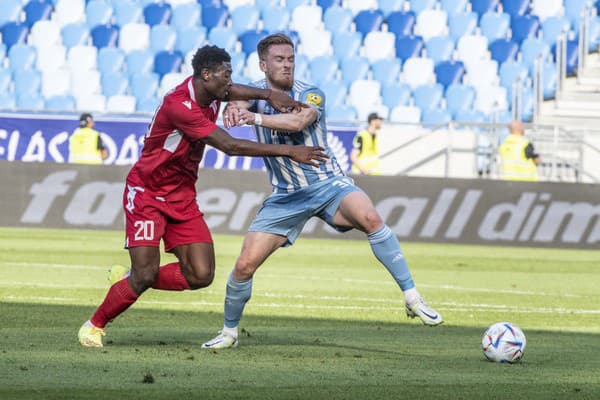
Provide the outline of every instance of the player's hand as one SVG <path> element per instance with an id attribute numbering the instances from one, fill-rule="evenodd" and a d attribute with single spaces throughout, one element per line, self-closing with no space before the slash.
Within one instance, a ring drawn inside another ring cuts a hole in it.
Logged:
<path id="1" fill-rule="evenodd" d="M 223 116 L 223 123 L 225 128 L 228 129 L 239 124 L 239 112 L 240 108 L 230 103 L 228 103 L 222 114 Z"/>
<path id="2" fill-rule="evenodd" d="M 315 167 L 318 167 L 319 163 L 325 162 L 329 157 L 325 152 L 323 147 L 317 146 L 292 146 L 289 157 L 293 160 L 297 162 L 308 164 Z"/>
<path id="3" fill-rule="evenodd" d="M 237 118 L 238 126 L 247 125 L 253 125 L 255 120 L 255 114 L 252 112 L 246 109 L 239 109 L 237 112 Z"/>
<path id="4" fill-rule="evenodd" d="M 285 93 L 279 91 L 271 90 L 267 99 L 270 105 L 276 110 L 282 113 L 285 113 L 293 111 L 298 111 L 303 108 L 308 107 L 306 104 L 297 101 L 293 99 Z"/>

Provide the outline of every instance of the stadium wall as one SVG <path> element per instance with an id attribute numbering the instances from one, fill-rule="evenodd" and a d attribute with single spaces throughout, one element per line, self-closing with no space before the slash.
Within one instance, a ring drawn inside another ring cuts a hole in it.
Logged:
<path id="1" fill-rule="evenodd" d="M 600 241 L 600 185 L 557 183 L 528 183 L 479 180 L 400 177 L 388 176 L 372 177 L 356 176 L 356 183 L 370 194 L 381 216 L 401 240 L 408 241 L 552 247 L 597 248 Z M 15 227 L 122 229 L 124 221 L 121 205 L 124 182 L 129 166 L 93 166 L 51 163 L 41 163 L 0 161 L 0 184 L 3 189 L 0 206 L 0 225 Z M 243 234 L 260 205 L 270 192 L 266 174 L 261 171 L 201 169 L 199 173 L 198 201 L 208 224 L 214 233 Z M 336 238 L 342 236 L 314 218 L 305 227 L 304 236 L 327 238 Z M 351 232 L 344 236 L 355 239 L 364 237 L 360 232 Z"/>

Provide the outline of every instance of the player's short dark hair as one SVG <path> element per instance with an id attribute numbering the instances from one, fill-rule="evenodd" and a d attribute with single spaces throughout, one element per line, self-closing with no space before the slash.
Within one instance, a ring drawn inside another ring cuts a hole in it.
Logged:
<path id="1" fill-rule="evenodd" d="M 214 70 L 224 62 L 231 62 L 231 57 L 224 49 L 214 46 L 205 45 L 197 50 L 193 57 L 192 64 L 194 76 L 199 76 L 203 69 Z"/>
<path id="2" fill-rule="evenodd" d="M 280 33 L 275 33 L 277 34 L 272 34 L 265 37 L 258 43 L 257 48 L 257 52 L 260 60 L 264 60 L 267 56 L 268 48 L 272 45 L 278 45 L 283 44 L 290 45 L 294 49 L 294 44 L 292 40 L 287 35 Z"/>

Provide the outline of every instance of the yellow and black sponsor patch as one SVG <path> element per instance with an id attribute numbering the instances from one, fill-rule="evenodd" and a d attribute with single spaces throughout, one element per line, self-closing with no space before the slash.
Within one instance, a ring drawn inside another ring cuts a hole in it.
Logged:
<path id="1" fill-rule="evenodd" d="M 310 93 L 307 95 L 306 102 L 307 104 L 312 105 L 316 107 L 319 107 L 321 104 L 323 99 L 322 98 L 319 94 L 314 93 Z"/>

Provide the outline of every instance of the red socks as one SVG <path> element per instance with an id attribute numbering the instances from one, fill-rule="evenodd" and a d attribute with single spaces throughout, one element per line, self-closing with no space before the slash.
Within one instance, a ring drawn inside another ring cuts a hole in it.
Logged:
<path id="1" fill-rule="evenodd" d="M 181 271 L 180 265 L 178 262 L 174 262 L 161 267 L 157 278 L 152 287 L 154 289 L 163 290 L 178 291 L 189 290 L 190 286 Z"/>
<path id="2" fill-rule="evenodd" d="M 102 304 L 98 308 L 90 320 L 93 325 L 99 328 L 104 328 L 106 324 L 115 318 L 127 309 L 132 304 L 136 301 L 139 296 L 129 286 L 127 277 L 111 286 Z"/>

